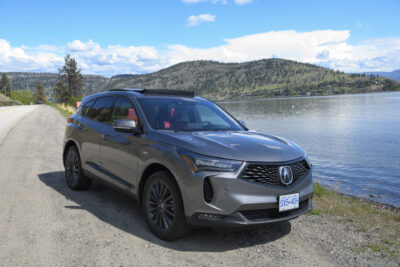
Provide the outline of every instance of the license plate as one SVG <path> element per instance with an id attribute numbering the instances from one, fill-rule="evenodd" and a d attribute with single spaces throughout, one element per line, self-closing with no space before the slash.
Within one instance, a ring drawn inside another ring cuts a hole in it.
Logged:
<path id="1" fill-rule="evenodd" d="M 299 208 L 299 193 L 294 193 L 296 194 L 285 195 L 279 196 L 279 212 L 290 210 L 294 209 Z"/>

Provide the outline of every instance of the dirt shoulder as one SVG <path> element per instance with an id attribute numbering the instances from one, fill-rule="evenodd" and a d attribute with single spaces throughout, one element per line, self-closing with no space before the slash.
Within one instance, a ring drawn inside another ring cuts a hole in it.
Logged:
<path id="1" fill-rule="evenodd" d="M 371 213 L 374 218 L 371 225 L 359 225 L 357 217 L 353 214 L 343 214 L 335 212 L 341 205 L 345 205 L 348 200 L 333 201 L 328 193 L 315 197 L 315 211 L 289 222 L 241 232 L 217 233 L 210 229 L 196 229 L 183 239 L 175 242 L 164 242 L 153 236 L 147 228 L 141 210 L 136 201 L 121 193 L 98 183 L 94 183 L 90 190 L 82 192 L 71 191 L 65 184 L 61 155 L 62 151 L 62 142 L 66 120 L 57 111 L 46 105 L 39 105 L 36 109 L 25 116 L 12 128 L 0 148 L 0 265 L 11 266 L 104 266 L 168 265 L 183 266 L 191 265 L 212 266 L 216 265 L 231 266 L 243 265 L 248 266 L 324 266 L 347 265 L 380 266 L 398 266 L 399 258 L 398 254 L 392 253 L 398 245 L 399 224 L 398 213 L 394 211 L 393 216 L 373 207 Z M 378 250 L 368 244 L 383 244 L 388 237 L 389 249 Z M 376 230 L 377 225 L 382 228 L 391 227 L 393 234 Z M 366 216 L 361 216 L 359 220 L 365 220 Z"/>

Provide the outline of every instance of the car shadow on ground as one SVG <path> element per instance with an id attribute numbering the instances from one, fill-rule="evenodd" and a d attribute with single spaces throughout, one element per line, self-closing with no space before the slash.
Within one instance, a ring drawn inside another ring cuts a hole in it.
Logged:
<path id="1" fill-rule="evenodd" d="M 64 172 L 59 171 L 40 174 L 38 176 L 41 181 L 45 184 L 70 200 L 76 203 L 76 205 L 69 205 L 59 208 L 72 209 L 83 209 L 91 213 L 101 220 L 121 230 L 158 245 L 171 249 L 179 251 L 189 251 L 220 252 L 272 242 L 288 234 L 291 230 L 291 226 L 290 222 L 286 222 L 278 224 L 273 224 L 249 230 L 221 232 L 216 232 L 211 229 L 206 228 L 200 229 L 193 229 L 187 236 L 180 240 L 172 242 L 163 241 L 154 236 L 150 231 L 146 224 L 144 216 L 138 202 L 131 197 L 119 191 L 95 181 L 89 190 L 85 191 L 74 191 L 68 188 L 65 182 Z"/>

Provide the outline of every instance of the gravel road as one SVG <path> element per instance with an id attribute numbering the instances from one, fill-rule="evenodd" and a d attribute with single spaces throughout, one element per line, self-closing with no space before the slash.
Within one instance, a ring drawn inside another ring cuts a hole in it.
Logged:
<path id="1" fill-rule="evenodd" d="M 45 105 L 0 109 L 0 266 L 102 266 L 173 265 L 184 266 L 189 265 L 258 266 L 262 265 L 281 266 L 335 266 L 339 265 L 388 266 L 398 266 L 398 264 L 371 252 L 352 252 L 367 240 L 350 226 L 342 223 L 335 223 L 322 216 L 306 215 L 290 222 L 242 232 L 217 233 L 209 229 L 195 229 L 185 238 L 176 242 L 164 242 L 153 236 L 149 231 L 136 201 L 126 195 L 95 182 L 89 191 L 79 192 L 72 191 L 66 187 L 61 157 L 62 151 L 62 142 L 66 120 L 56 111 Z"/>

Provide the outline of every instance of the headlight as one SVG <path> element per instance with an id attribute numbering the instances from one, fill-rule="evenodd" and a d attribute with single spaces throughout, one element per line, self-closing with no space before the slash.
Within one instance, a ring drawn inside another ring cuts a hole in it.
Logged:
<path id="1" fill-rule="evenodd" d="M 242 162 L 240 161 L 222 159 L 198 154 L 191 152 L 178 149 L 177 148 L 177 154 L 186 162 L 193 172 L 206 171 L 234 172 L 241 166 Z"/>

